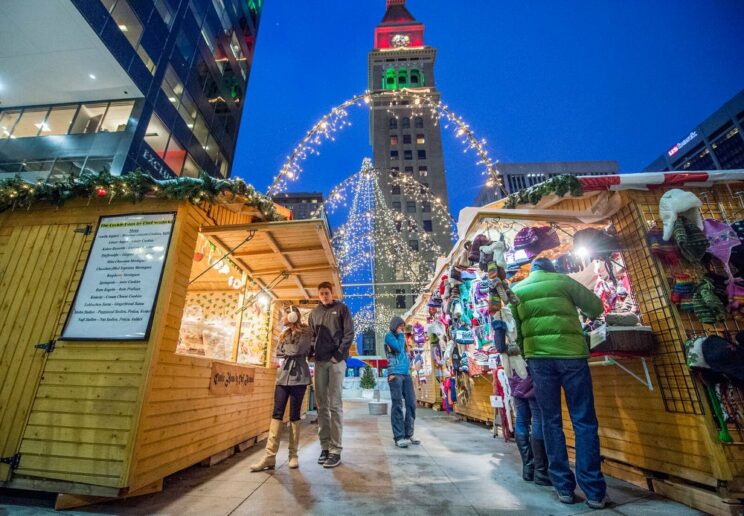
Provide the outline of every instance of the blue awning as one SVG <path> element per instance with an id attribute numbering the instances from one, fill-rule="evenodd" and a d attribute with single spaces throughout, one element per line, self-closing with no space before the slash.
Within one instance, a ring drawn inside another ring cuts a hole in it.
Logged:
<path id="1" fill-rule="evenodd" d="M 352 368 L 364 367 L 368 364 L 354 357 L 350 357 L 346 359 L 346 363 L 347 367 Z"/>

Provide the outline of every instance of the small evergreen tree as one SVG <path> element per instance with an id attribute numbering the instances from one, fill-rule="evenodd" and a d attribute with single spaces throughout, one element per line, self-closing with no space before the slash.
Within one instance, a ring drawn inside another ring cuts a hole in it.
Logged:
<path id="1" fill-rule="evenodd" d="M 371 367 L 368 365 L 366 365 L 362 374 L 360 382 L 360 387 L 363 389 L 374 389 L 376 385 L 376 380 Z"/>

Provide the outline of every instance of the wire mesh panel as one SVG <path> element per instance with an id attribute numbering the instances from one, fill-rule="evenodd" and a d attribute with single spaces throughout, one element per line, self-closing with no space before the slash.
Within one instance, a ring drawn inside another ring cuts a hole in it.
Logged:
<path id="1" fill-rule="evenodd" d="M 639 196 L 637 204 L 631 203 L 618 212 L 612 219 L 625 250 L 623 256 L 631 281 L 632 293 L 640 309 L 643 323 L 651 327 L 656 335 L 658 348 L 654 358 L 654 365 L 660 392 L 664 401 L 666 410 L 670 412 L 690 414 L 702 414 L 703 410 L 699 393 L 687 367 L 683 350 L 683 344 L 686 337 L 674 308 L 670 301 L 670 291 L 666 276 L 660 266 L 651 254 L 645 240 L 646 230 L 653 220 L 654 215 L 638 208 L 654 200 L 655 194 L 648 192 L 633 192 L 633 197 Z"/>
<path id="2" fill-rule="evenodd" d="M 669 310 L 674 315 L 669 320 L 671 325 L 679 324 L 678 336 L 675 344 L 667 349 L 666 361 L 682 360 L 679 366 L 683 370 L 687 368 L 683 351 L 683 344 L 687 339 L 703 336 L 717 335 L 733 341 L 736 334 L 744 328 L 744 320 L 727 313 L 723 321 L 710 324 L 703 323 L 693 312 L 677 309 L 668 297 Z M 739 182 L 706 189 L 688 189 L 702 201 L 701 213 L 704 218 L 721 220 L 729 224 L 744 217 L 744 186 Z M 724 381 L 717 387 L 716 391 L 724 411 L 730 432 L 735 442 L 744 444 L 744 397 L 740 389 Z M 667 293 L 673 278 L 679 274 L 688 274 L 695 282 L 699 282 L 707 272 L 722 276 L 726 276 L 722 262 L 708 256 L 702 264 L 694 264 L 681 260 L 679 264 L 672 266 L 664 265 L 659 261 L 652 257 L 655 267 L 659 269 L 661 278 L 665 278 Z M 661 225 L 658 206 L 663 191 L 632 192 L 645 230 Z M 657 361 L 657 371 L 667 409 L 676 413 L 681 391 L 671 392 L 665 388 L 662 382 L 662 374 L 669 380 L 670 372 L 674 372 L 673 376 L 673 385 L 695 386 L 696 382 L 687 370 L 684 383 L 673 368 L 661 372 Z M 696 388 L 697 410 L 703 408 Z M 671 360 L 671 354 L 677 354 L 677 359 Z"/>

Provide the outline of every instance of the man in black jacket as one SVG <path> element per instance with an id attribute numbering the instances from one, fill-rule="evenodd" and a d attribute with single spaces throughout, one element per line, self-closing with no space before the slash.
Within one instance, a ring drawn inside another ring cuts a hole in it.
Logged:
<path id="1" fill-rule="evenodd" d="M 334 300 L 332 285 L 328 282 L 323 282 L 318 287 L 320 303 L 310 314 L 309 321 L 315 337 L 315 392 L 318 409 L 319 438 L 322 450 L 318 462 L 326 468 L 337 467 L 341 462 L 343 419 L 342 391 L 346 368 L 346 360 L 355 336 L 352 316 L 348 307 L 340 301 Z"/>

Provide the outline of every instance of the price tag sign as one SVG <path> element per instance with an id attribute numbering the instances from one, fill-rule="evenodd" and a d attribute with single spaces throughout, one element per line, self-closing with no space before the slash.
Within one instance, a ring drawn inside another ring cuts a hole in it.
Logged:
<path id="1" fill-rule="evenodd" d="M 504 402 L 502 398 L 500 396 L 496 395 L 491 395 L 490 397 L 491 407 L 496 408 L 503 408 L 504 406 Z"/>
<path id="2" fill-rule="evenodd" d="M 499 365 L 499 357 L 496 355 L 490 355 L 489 358 L 488 363 L 488 367 L 491 369 L 497 369 Z"/>

